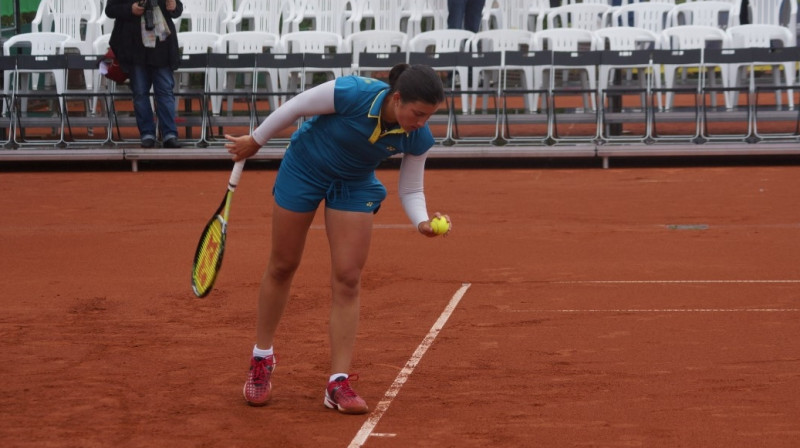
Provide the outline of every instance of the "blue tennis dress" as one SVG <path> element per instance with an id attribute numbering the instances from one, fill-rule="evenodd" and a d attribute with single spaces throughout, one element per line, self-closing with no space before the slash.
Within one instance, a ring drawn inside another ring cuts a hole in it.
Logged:
<path id="1" fill-rule="evenodd" d="M 329 208 L 347 211 L 376 212 L 386 195 L 386 189 L 375 176 L 375 170 L 382 161 L 398 153 L 422 155 L 434 145 L 434 139 L 427 124 L 409 134 L 397 126 L 381 134 L 380 115 L 383 101 L 389 91 L 389 86 L 384 82 L 374 79 L 355 76 L 346 76 L 335 80 L 334 98 L 335 114 L 315 116 L 306 122 L 293 134 L 288 148 L 281 163 L 273 191 L 277 205 L 296 212 L 309 212 L 315 210 L 324 198 Z"/>

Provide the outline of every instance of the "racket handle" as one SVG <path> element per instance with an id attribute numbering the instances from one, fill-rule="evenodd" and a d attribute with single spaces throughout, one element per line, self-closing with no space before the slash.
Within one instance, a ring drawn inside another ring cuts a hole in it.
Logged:
<path id="1" fill-rule="evenodd" d="M 240 161 L 236 162 L 232 170 L 229 180 L 229 184 L 228 186 L 229 190 L 233 191 L 237 186 L 241 177 L 245 162 L 244 159 Z"/>

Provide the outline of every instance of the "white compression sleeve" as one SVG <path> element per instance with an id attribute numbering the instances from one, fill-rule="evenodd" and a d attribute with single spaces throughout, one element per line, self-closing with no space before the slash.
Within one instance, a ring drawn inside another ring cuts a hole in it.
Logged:
<path id="1" fill-rule="evenodd" d="M 335 112 L 334 99 L 334 93 L 335 81 L 329 81 L 325 83 L 300 93 L 279 107 L 273 112 L 253 131 L 252 136 L 257 143 L 262 146 L 266 143 L 280 131 L 290 126 L 301 117 L 309 117 L 317 115 L 331 114 Z"/>
<path id="2" fill-rule="evenodd" d="M 427 156 L 427 152 L 425 154 L 417 156 L 418 155 L 405 154 L 402 159 L 399 177 L 398 195 L 405 211 L 414 226 L 418 227 L 419 223 L 429 220 L 428 217 L 423 185 L 424 173 L 424 167 Z"/>

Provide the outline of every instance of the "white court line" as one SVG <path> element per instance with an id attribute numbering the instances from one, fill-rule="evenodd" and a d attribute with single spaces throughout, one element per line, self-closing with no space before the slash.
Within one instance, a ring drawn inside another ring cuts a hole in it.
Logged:
<path id="1" fill-rule="evenodd" d="M 800 283 L 800 279 L 755 280 L 751 280 L 576 280 L 550 281 L 546 283 L 561 284 L 791 284 Z"/>
<path id="2" fill-rule="evenodd" d="M 520 313 L 623 313 L 752 313 L 781 313 L 800 312 L 800 309 L 794 308 L 763 308 L 751 309 L 741 308 L 733 309 L 711 308 L 696 308 L 692 309 L 582 309 L 534 309 L 512 310 L 503 310 L 507 312 Z"/>
<path id="3" fill-rule="evenodd" d="M 347 448 L 361 448 L 372 432 L 383 415 L 387 410 L 398 393 L 439 333 L 464 295 L 471 285 L 465 282 L 454 295 L 426 336 L 409 359 L 381 400 L 365 422 Z M 381 436 L 387 436 L 387 434 L 381 434 Z"/>
<path id="4" fill-rule="evenodd" d="M 415 229 L 415 227 L 411 224 L 374 224 L 372 229 Z M 310 229 L 315 230 L 323 230 L 326 228 L 324 224 L 314 224 L 310 226 Z"/>

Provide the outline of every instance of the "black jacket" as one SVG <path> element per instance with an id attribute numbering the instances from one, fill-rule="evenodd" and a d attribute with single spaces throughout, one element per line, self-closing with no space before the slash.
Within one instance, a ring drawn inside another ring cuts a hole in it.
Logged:
<path id="1" fill-rule="evenodd" d="M 183 5 L 181 0 L 176 0 L 176 9 L 169 13 L 165 8 L 166 0 L 158 0 L 159 6 L 170 30 L 170 34 L 165 42 L 157 41 L 155 49 L 145 47 L 142 40 L 141 23 L 142 17 L 133 15 L 131 6 L 139 0 L 108 0 L 105 10 L 107 16 L 115 20 L 109 43 L 117 59 L 124 70 L 133 65 L 150 65 L 158 67 L 169 67 L 173 70 L 178 68 L 180 60 L 178 50 L 177 32 L 172 19 L 180 17 L 183 11 Z"/>

